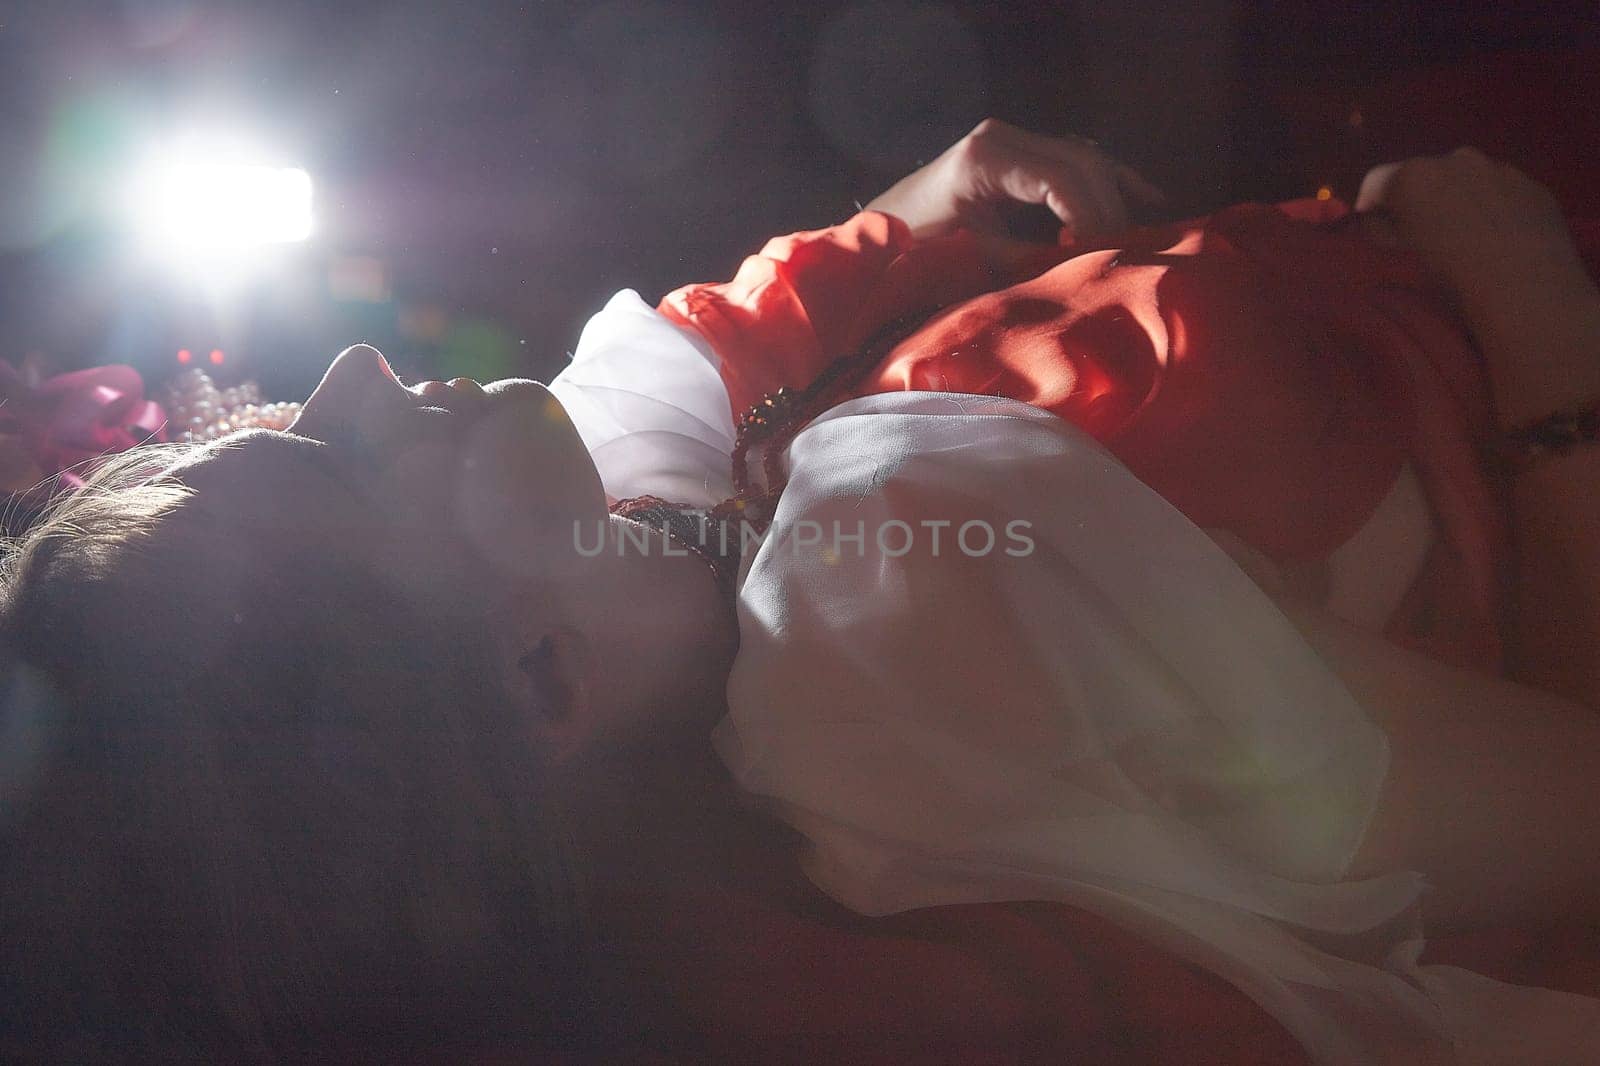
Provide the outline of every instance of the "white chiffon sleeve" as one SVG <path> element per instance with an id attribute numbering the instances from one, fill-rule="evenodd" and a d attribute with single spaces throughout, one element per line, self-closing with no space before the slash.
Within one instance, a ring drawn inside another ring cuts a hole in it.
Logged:
<path id="1" fill-rule="evenodd" d="M 739 598 L 741 644 L 716 745 L 736 780 L 805 834 L 807 874 L 836 899 L 867 915 L 945 904 L 1021 899 L 1061 900 L 1107 915 L 1225 976 L 1277 1017 L 1321 1062 L 1370 1062 L 1397 1046 L 1438 1049 L 1455 1045 L 1446 971 L 1417 969 L 1419 876 L 1408 873 L 1354 882 L 1345 873 L 1373 812 L 1388 765 L 1387 739 L 1282 614 L 1210 539 L 1083 434 L 1045 412 L 1007 399 L 901 392 L 843 403 L 800 433 L 789 450 L 790 477 L 770 533 L 747 563 Z"/>
<path id="2" fill-rule="evenodd" d="M 710 506 L 731 496 L 731 458 L 735 434 L 728 397 L 717 368 L 717 357 L 700 337 L 662 317 L 632 290 L 622 290 L 586 324 L 570 363 L 548 385 L 571 417 L 598 468 L 605 490 L 614 499 L 649 494 L 699 506 Z"/>

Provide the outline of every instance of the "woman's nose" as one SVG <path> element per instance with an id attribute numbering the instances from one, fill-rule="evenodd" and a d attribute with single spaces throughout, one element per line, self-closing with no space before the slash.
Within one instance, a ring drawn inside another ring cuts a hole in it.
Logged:
<path id="1" fill-rule="evenodd" d="M 347 349 L 332 361 L 321 382 L 304 403 L 302 412 L 290 430 L 319 439 L 324 433 L 344 430 L 357 430 L 380 419 L 397 404 L 409 404 L 408 395 L 381 353 L 370 345 L 358 344 Z"/>

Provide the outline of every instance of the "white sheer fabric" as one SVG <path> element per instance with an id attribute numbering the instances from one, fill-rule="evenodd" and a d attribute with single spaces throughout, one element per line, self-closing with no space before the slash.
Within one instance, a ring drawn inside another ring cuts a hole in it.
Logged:
<path id="1" fill-rule="evenodd" d="M 1419 876 L 1403 873 L 1362 883 L 1344 879 L 1387 771 L 1387 741 L 1279 611 L 1212 541 L 1087 437 L 1049 414 L 1015 400 L 903 392 L 839 405 L 797 436 L 788 453 L 790 476 L 771 533 L 743 562 L 739 607 L 742 644 L 715 742 L 734 777 L 808 837 L 807 874 L 836 899 L 867 915 L 959 902 L 1053 899 L 1096 911 L 1223 975 L 1279 1019 L 1320 1062 L 1600 1063 L 1592 1000 L 1505 985 L 1447 967 L 1417 967 Z M 725 494 L 732 428 L 712 357 L 693 339 L 623 292 L 587 328 L 572 365 L 552 386 L 591 445 L 613 495 L 650 492 L 706 504 Z"/>
<path id="2" fill-rule="evenodd" d="M 1052 898 L 1100 912 L 1221 973 L 1267 1008 L 1322 1062 L 1468 1062 L 1600 1062 L 1591 1000 L 1513 987 L 1444 967 L 1417 967 L 1419 876 L 1403 873 L 1361 883 L 1344 879 L 1387 772 L 1387 740 L 1282 614 L 1210 539 L 1077 429 L 1014 400 L 904 392 L 840 404 L 801 433 L 789 448 L 790 475 L 772 531 L 747 565 L 740 595 L 741 648 L 729 689 L 731 711 L 715 736 L 724 759 L 745 790 L 767 798 L 809 839 L 808 874 L 833 897 L 868 915 L 957 902 Z M 1535 1032 L 1506 1025 L 1515 1016 L 1543 1019 Z M 1005 535 L 1026 521 L 1029 552 Z"/>
<path id="3" fill-rule="evenodd" d="M 598 467 L 606 492 L 615 499 L 647 494 L 708 507 L 731 496 L 731 455 L 735 438 L 728 398 L 717 370 L 718 359 L 699 336 L 664 319 L 631 289 L 618 292 L 585 327 L 570 364 L 548 386 L 570 415 Z"/>

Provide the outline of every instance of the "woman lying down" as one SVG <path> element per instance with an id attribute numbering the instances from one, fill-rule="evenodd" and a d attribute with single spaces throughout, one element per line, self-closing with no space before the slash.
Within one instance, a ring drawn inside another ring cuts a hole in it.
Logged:
<path id="1" fill-rule="evenodd" d="M 203 447 L 145 450 L 112 463 L 17 545 L 6 570 L 4 625 L 10 655 L 0 947 L 13 1044 L 204 1055 L 218 1047 L 431 1042 L 582 1016 L 585 929 L 573 850 L 716 833 L 726 779 L 799 832 L 804 872 L 834 899 L 869 916 L 963 902 L 1054 900 L 1098 914 L 1223 977 L 1267 1010 L 1317 1062 L 1600 1062 L 1600 1016 L 1593 1001 L 1418 963 L 1425 933 L 1595 914 L 1600 872 L 1593 784 L 1600 766 L 1600 449 L 1595 448 L 1600 300 L 1548 195 L 1520 174 L 1468 151 L 1374 171 L 1354 215 L 1327 206 L 1238 207 L 1192 223 L 1130 229 L 1123 197 L 1148 191 L 1092 145 L 986 124 L 843 226 L 775 241 L 730 283 L 680 289 L 655 309 L 622 292 L 588 325 L 572 365 L 552 383 L 398 382 L 379 352 L 359 345 L 338 356 L 289 432 L 250 431 Z M 1047 205 L 1067 230 L 1059 249 L 1017 246 L 993 222 L 1008 200 Z"/>

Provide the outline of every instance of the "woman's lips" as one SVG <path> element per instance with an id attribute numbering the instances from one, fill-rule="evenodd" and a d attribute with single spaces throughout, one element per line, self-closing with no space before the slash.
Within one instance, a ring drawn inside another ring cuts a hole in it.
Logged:
<path id="1" fill-rule="evenodd" d="M 480 418 L 495 412 L 512 419 L 542 416 L 550 421 L 572 429 L 572 424 L 565 411 L 543 385 L 530 379 L 516 378 L 502 379 L 483 385 L 469 378 L 456 378 L 448 382 L 429 380 L 409 386 L 407 390 L 425 405 L 445 410 L 467 425 L 476 424 Z"/>
<path id="2" fill-rule="evenodd" d="M 468 378 L 456 378 L 448 383 L 436 380 L 424 381 L 410 387 L 409 391 L 428 404 L 446 409 L 453 414 L 474 415 L 481 412 L 488 401 L 488 396 L 482 386 Z"/>

